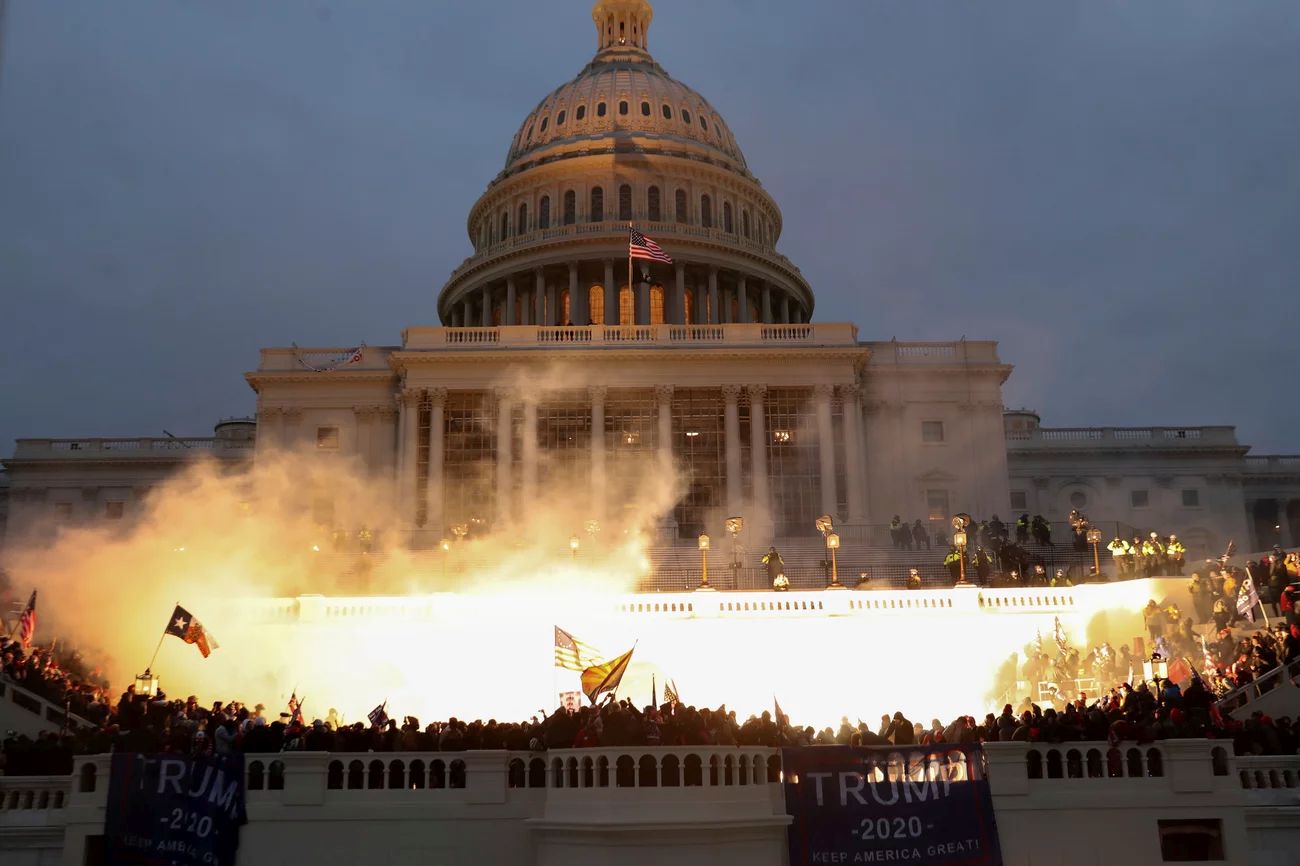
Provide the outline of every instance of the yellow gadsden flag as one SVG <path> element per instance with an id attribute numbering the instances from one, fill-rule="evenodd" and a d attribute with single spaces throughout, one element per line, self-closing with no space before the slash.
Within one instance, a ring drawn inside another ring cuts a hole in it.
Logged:
<path id="1" fill-rule="evenodd" d="M 581 682 L 583 691 L 594 705 L 598 696 L 607 691 L 612 692 L 616 690 L 624 673 L 629 666 L 635 647 L 626 653 L 606 662 L 585 669 L 581 675 Z"/>

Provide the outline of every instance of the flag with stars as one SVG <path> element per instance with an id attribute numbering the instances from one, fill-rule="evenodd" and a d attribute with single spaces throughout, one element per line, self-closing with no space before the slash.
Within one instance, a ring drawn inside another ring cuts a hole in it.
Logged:
<path id="1" fill-rule="evenodd" d="M 652 240 L 648 238 L 635 228 L 630 228 L 629 255 L 630 259 L 642 259 L 670 264 L 674 261 Z"/>
<path id="2" fill-rule="evenodd" d="M 177 605 L 165 630 L 165 634 L 169 634 L 180 638 L 188 644 L 196 645 L 204 658 L 208 657 L 213 649 L 220 648 L 214 637 L 207 633 L 203 625 L 184 608 Z"/>

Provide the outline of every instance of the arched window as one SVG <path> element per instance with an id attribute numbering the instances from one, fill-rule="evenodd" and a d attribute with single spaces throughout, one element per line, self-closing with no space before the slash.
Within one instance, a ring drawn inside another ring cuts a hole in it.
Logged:
<path id="1" fill-rule="evenodd" d="M 546 229 L 550 227 L 550 201 L 549 196 L 543 196 L 541 200 L 539 208 L 538 229 Z"/>
<path id="2" fill-rule="evenodd" d="M 619 188 L 618 219 L 622 221 L 630 221 L 632 218 L 632 190 L 631 186 L 627 184 L 622 184 Z"/>
<path id="3" fill-rule="evenodd" d="M 604 303 L 605 299 L 603 286 L 599 285 L 592 285 L 588 291 L 588 307 L 592 324 L 606 324 L 604 317 Z"/>
<path id="4" fill-rule="evenodd" d="M 651 316 L 650 323 L 657 325 L 664 324 L 665 318 L 665 297 L 663 285 L 655 284 L 650 287 L 650 310 Z"/>
<path id="5" fill-rule="evenodd" d="M 488 241 L 489 245 L 495 244 L 496 240 L 496 229 L 494 223 L 489 216 L 488 223 L 489 223 L 488 236 Z"/>
<path id="6" fill-rule="evenodd" d="M 629 113 L 629 103 L 625 100 L 619 102 L 619 114 L 624 116 Z"/>
<path id="7" fill-rule="evenodd" d="M 585 120 L 586 110 L 586 105 L 581 105 L 576 108 L 575 114 L 575 120 L 580 121 Z"/>
<path id="8" fill-rule="evenodd" d="M 574 190 L 565 191 L 563 202 L 563 225 L 573 225 L 576 221 L 576 194 Z"/>
<path id="9" fill-rule="evenodd" d="M 678 223 L 687 223 L 688 219 L 687 196 L 684 190 L 678 189 L 675 193 L 675 221 Z"/>
<path id="10" fill-rule="evenodd" d="M 708 123 L 707 118 L 702 115 L 700 118 L 700 124 L 702 129 L 707 133 L 708 127 Z"/>
<path id="11" fill-rule="evenodd" d="M 527 203 L 521 203 L 518 209 L 518 213 L 516 223 L 516 233 L 521 234 L 526 232 L 528 228 L 527 214 L 528 210 Z"/>
<path id="12" fill-rule="evenodd" d="M 668 120 L 672 120 L 672 110 L 670 106 L 665 103 L 662 107 L 662 112 L 664 119 Z"/>
<path id="13" fill-rule="evenodd" d="M 557 116 L 557 126 L 563 126 L 566 120 L 566 110 L 561 110 Z"/>
<path id="14" fill-rule="evenodd" d="M 509 220 L 507 212 L 502 211 L 500 215 L 500 228 L 499 237 L 503 240 L 508 237 Z"/>
<path id="15" fill-rule="evenodd" d="M 533 135 L 533 126 L 534 125 L 530 124 L 527 129 L 526 133 L 524 137 L 526 143 L 530 143 Z"/>
<path id="16" fill-rule="evenodd" d="M 724 202 L 723 209 L 723 227 L 725 232 L 734 234 L 733 210 L 730 202 Z"/>
<path id="17" fill-rule="evenodd" d="M 605 117 L 607 112 L 607 108 L 606 103 L 602 101 L 597 104 L 596 113 L 598 117 Z"/>
<path id="18" fill-rule="evenodd" d="M 619 323 L 625 325 L 635 324 L 635 303 L 633 291 L 630 286 L 624 286 L 620 288 L 619 297 Z"/>
<path id="19" fill-rule="evenodd" d="M 543 117 L 539 130 L 539 132 L 543 133 L 546 131 L 549 121 L 549 117 Z"/>
<path id="20" fill-rule="evenodd" d="M 684 324 L 695 324 L 695 297 L 693 288 L 686 288 L 684 294 Z"/>
<path id="21" fill-rule="evenodd" d="M 651 114 L 651 104 L 647 101 L 641 101 L 641 114 L 645 117 L 649 117 Z"/>
<path id="22" fill-rule="evenodd" d="M 751 238 L 751 230 L 750 215 L 748 209 L 742 209 L 742 228 L 743 236 L 747 239 Z"/>
<path id="23" fill-rule="evenodd" d="M 690 125 L 691 123 L 691 116 L 689 110 L 685 109 L 681 109 L 681 116 L 685 124 Z"/>
<path id="24" fill-rule="evenodd" d="M 711 228 L 713 224 L 712 205 L 710 196 L 706 194 L 701 197 L 701 225 L 706 228 Z"/>
<path id="25" fill-rule="evenodd" d="M 660 189 L 656 186 L 650 186 L 647 192 L 647 217 L 649 221 L 654 222 L 661 221 L 662 217 L 660 195 Z"/>
<path id="26" fill-rule="evenodd" d="M 603 222 L 604 215 L 603 189 L 598 186 L 592 188 L 590 192 L 589 213 L 589 222 Z"/>

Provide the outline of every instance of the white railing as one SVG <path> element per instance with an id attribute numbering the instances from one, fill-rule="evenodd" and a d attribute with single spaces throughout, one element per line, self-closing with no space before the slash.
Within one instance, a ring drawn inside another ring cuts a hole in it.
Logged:
<path id="1" fill-rule="evenodd" d="M 1248 456 L 1244 458 L 1244 464 L 1246 469 L 1253 472 L 1265 471 L 1270 472 L 1294 472 L 1300 469 L 1300 455 L 1262 455 L 1260 456 Z"/>
<path id="2" fill-rule="evenodd" d="M 1137 443 L 1148 443 L 1162 447 L 1209 445 L 1236 446 L 1235 428 L 1224 426 L 1194 428 L 1037 428 L 1029 430 L 1011 430 L 1006 432 L 1005 439 L 1019 443 L 1048 443 L 1055 445 L 1066 443 L 1080 443 L 1093 448 L 1099 443 L 1115 443 L 1115 447 L 1122 447 Z"/>
<path id="3" fill-rule="evenodd" d="M 1300 805 L 1300 756 L 1244 756 L 1235 759 L 1234 767 L 1242 789 L 1248 792 L 1247 796 L 1252 802 L 1276 804 Z"/>
<path id="4" fill-rule="evenodd" d="M 15 459 L 34 459 L 51 456 L 67 459 L 121 458 L 146 459 L 151 456 L 162 455 L 177 456 L 184 452 L 205 453 L 250 448 L 252 443 L 206 437 L 177 437 L 173 438 L 141 438 L 19 439 L 15 451 Z"/>
<path id="5" fill-rule="evenodd" d="M 404 350 L 498 347 L 624 346 L 629 344 L 759 346 L 784 345 L 857 345 L 856 327 L 848 323 L 778 325 L 758 323 L 740 323 L 721 325 L 618 325 L 550 326 L 522 325 L 483 327 L 411 327 L 404 332 Z"/>

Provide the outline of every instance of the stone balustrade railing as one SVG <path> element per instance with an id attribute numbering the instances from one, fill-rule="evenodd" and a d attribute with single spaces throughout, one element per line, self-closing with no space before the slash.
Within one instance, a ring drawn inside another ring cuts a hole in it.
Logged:
<path id="1" fill-rule="evenodd" d="M 403 332 L 403 349 L 408 350 L 444 350 L 497 348 L 618 347 L 639 346 L 749 346 L 798 345 L 815 346 L 857 345 L 857 327 L 848 323 L 811 324 L 778 324 L 751 323 L 718 325 L 680 325 L 676 324 L 556 326 L 521 325 L 485 327 L 410 327 Z"/>
<path id="2" fill-rule="evenodd" d="M 163 458 L 171 460 L 201 455 L 225 456 L 250 455 L 254 443 L 249 440 L 220 439 L 213 437 L 174 437 L 170 438 L 91 438 L 69 439 L 17 439 L 14 459 L 156 459 Z"/>
<path id="3" fill-rule="evenodd" d="M 1013 449 L 1040 447 L 1079 447 L 1090 448 L 1103 447 L 1126 448 L 1137 446 L 1148 447 L 1197 447 L 1238 445 L 1233 427 L 1226 426 L 1212 426 L 1189 428 L 1117 428 L 1113 427 L 1091 428 L 1037 428 L 1026 430 L 1007 430 L 1005 436 Z"/>

